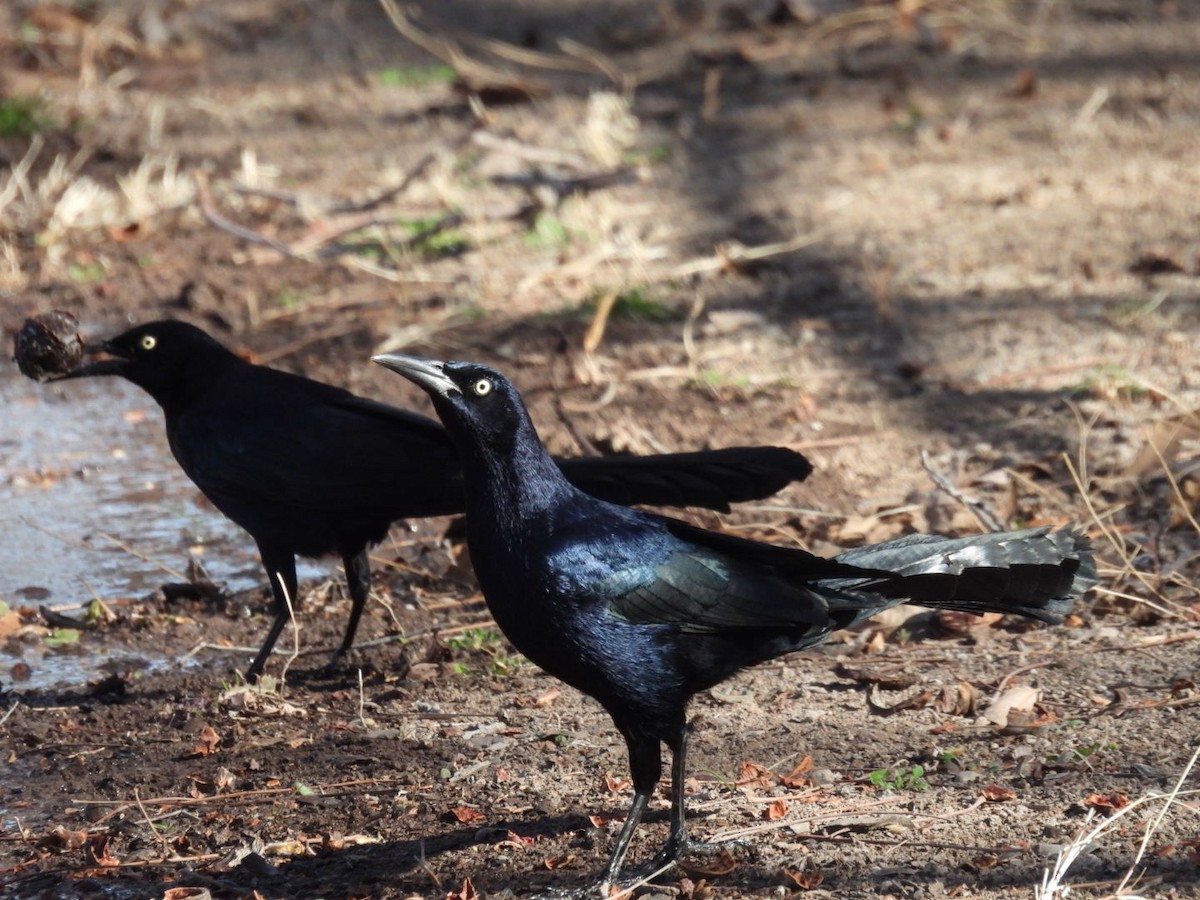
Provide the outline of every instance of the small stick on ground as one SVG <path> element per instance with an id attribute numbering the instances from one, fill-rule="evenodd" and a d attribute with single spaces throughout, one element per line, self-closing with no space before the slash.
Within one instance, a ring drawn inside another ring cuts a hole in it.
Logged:
<path id="1" fill-rule="evenodd" d="M 20 704 L 20 700 L 16 700 L 12 705 L 0 718 L 0 725 L 3 725 L 10 717 Z"/>
<path id="2" fill-rule="evenodd" d="M 358 708 L 358 716 L 360 725 L 365 729 L 369 727 L 365 717 L 365 696 L 362 669 L 358 667 L 357 674 L 359 699 Z"/>
<path id="3" fill-rule="evenodd" d="M 652 884 L 654 880 L 668 871 L 676 864 L 672 861 L 647 874 L 635 882 L 610 895 L 610 900 L 619 900 L 633 896 L 634 891 L 644 886 Z"/>
<path id="4" fill-rule="evenodd" d="M 991 512 L 982 501 L 968 496 L 952 485 L 948 477 L 936 470 L 933 466 L 931 458 L 927 450 L 922 449 L 920 453 L 920 461 L 923 468 L 937 487 L 952 498 L 963 504 L 976 518 L 984 529 L 994 533 L 1004 531 L 1004 526 Z"/>
<path id="5" fill-rule="evenodd" d="M 712 256 L 700 258 L 678 265 L 669 272 L 664 280 L 683 278 L 689 276 L 734 270 L 735 271 L 749 263 L 759 262 L 774 256 L 783 255 L 794 252 L 814 244 L 820 239 L 816 236 L 803 235 L 786 241 L 748 247 L 737 242 L 728 242 L 715 247 L 716 252 Z"/>
<path id="6" fill-rule="evenodd" d="M 610 315 L 619 297 L 617 290 L 608 290 L 601 297 L 597 303 L 596 311 L 584 335 L 583 344 L 584 353 L 589 356 L 595 352 L 602 342 Z"/>
<path id="7" fill-rule="evenodd" d="M 136 786 L 133 791 L 133 796 L 137 806 L 141 813 L 153 837 L 160 845 L 168 858 L 177 856 L 164 835 L 159 832 L 148 812 L 140 796 Z"/>
<path id="8" fill-rule="evenodd" d="M 289 667 L 300 655 L 300 649 L 299 626 L 295 616 L 293 603 L 286 585 L 280 573 L 276 572 L 272 574 L 278 582 L 286 604 L 293 635 L 293 649 L 291 654 L 285 662 L 279 677 L 281 686 L 286 683 L 286 677 Z"/>
<path id="9" fill-rule="evenodd" d="M 437 158 L 436 153 L 430 152 L 420 158 L 404 175 L 400 182 L 395 186 L 362 201 L 342 203 L 330 207 L 328 214 L 360 213 L 374 210 L 402 194 L 421 176 Z M 456 144 L 461 144 L 461 140 Z"/>
<path id="10" fill-rule="evenodd" d="M 198 172 L 196 176 L 197 192 L 197 204 L 201 213 L 210 224 L 245 241 L 266 246 L 287 257 L 295 259 L 308 260 L 307 256 L 296 252 L 288 245 L 238 224 L 226 218 L 216 210 L 206 181 Z"/>

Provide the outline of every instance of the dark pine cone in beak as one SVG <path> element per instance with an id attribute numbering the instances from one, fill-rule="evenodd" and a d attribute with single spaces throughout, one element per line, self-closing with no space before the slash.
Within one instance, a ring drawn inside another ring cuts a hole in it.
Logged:
<path id="1" fill-rule="evenodd" d="M 14 357 L 21 373 L 27 377 L 40 381 L 50 376 L 64 374 L 76 367 L 83 357 L 84 345 L 78 331 L 78 321 L 71 313 L 55 310 L 44 315 L 28 318 L 14 339 Z"/>

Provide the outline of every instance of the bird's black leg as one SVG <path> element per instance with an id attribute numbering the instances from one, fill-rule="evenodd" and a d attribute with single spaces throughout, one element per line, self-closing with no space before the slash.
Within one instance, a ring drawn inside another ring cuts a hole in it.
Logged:
<path id="1" fill-rule="evenodd" d="M 677 739 L 671 743 L 672 757 L 671 780 L 671 818 L 669 835 L 666 843 L 650 864 L 650 870 L 655 871 L 675 862 L 682 856 L 686 854 L 690 846 L 686 831 L 685 785 L 686 753 L 688 734 L 686 726 L 680 726 Z"/>
<path id="2" fill-rule="evenodd" d="M 657 738 L 626 733 L 626 737 L 635 796 L 630 810 L 621 830 L 609 861 L 598 881 L 597 886 L 601 896 L 608 897 L 611 887 L 618 875 L 635 831 L 661 775 L 661 759 L 660 744 Z"/>
<path id="3" fill-rule="evenodd" d="M 259 545 L 260 556 L 270 579 L 273 599 L 274 620 L 264 641 L 246 673 L 246 680 L 251 683 L 256 682 L 261 674 L 279 636 L 290 618 L 288 607 L 289 599 L 294 609 L 297 599 L 297 580 L 294 556 L 288 552 L 267 551 Z"/>
<path id="4" fill-rule="evenodd" d="M 336 666 L 342 656 L 352 648 L 356 632 L 369 595 L 370 575 L 368 552 L 365 546 L 357 554 L 343 554 L 343 564 L 352 605 L 347 626 L 341 646 L 335 651 L 331 666 Z"/>
<path id="5" fill-rule="evenodd" d="M 669 743 L 673 754 L 671 774 L 672 783 L 671 798 L 671 824 L 667 842 L 650 864 L 649 871 L 656 871 L 676 862 L 687 854 L 706 855 L 715 855 L 727 850 L 731 842 L 714 843 L 698 842 L 689 839 L 686 831 L 685 778 L 688 729 L 681 724 L 676 741 Z"/>

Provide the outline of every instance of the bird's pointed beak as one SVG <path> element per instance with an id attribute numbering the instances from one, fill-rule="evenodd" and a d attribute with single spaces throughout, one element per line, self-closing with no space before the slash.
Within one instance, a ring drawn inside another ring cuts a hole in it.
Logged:
<path id="1" fill-rule="evenodd" d="M 106 340 L 98 343 L 87 344 L 83 348 L 84 355 L 93 356 L 103 355 L 104 358 L 86 362 L 66 372 L 54 375 L 46 381 L 58 381 L 84 377 L 110 375 L 121 375 L 124 371 L 128 361 L 120 356 L 114 353 L 112 346 Z"/>
<path id="2" fill-rule="evenodd" d="M 435 396 L 447 396 L 452 393 L 460 393 L 459 386 L 444 372 L 445 362 L 395 354 L 382 354 L 371 357 L 373 361 L 405 377 Z"/>

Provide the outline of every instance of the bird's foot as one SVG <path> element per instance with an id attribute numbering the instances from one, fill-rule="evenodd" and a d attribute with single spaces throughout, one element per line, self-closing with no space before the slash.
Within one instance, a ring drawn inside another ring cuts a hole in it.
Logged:
<path id="1" fill-rule="evenodd" d="M 735 851 L 749 846 L 748 842 L 741 840 L 714 842 L 693 841 L 686 838 L 674 843 L 668 843 L 650 863 L 647 870 L 651 873 L 668 872 L 673 866 L 677 866 L 689 872 L 711 875 L 722 874 L 736 866 L 737 858 Z"/>
<path id="2" fill-rule="evenodd" d="M 342 648 L 335 651 L 325 665 L 319 669 L 320 676 L 326 678 L 348 679 L 356 680 L 360 671 L 366 676 L 372 667 L 370 661 L 370 655 L 360 652 L 356 646 L 349 649 Z"/>
<path id="3" fill-rule="evenodd" d="M 348 650 L 336 650 L 326 665 L 319 670 L 323 677 L 357 679 L 360 670 L 364 676 L 382 674 L 390 677 L 405 678 L 411 669 L 410 659 L 403 645 L 399 644 L 397 649 L 382 651 L 378 648 L 367 651 L 356 646 Z"/>
<path id="4" fill-rule="evenodd" d="M 608 898 L 611 894 L 611 884 L 605 881 L 599 881 L 588 886 L 577 888 L 550 888 L 541 893 L 534 895 L 533 900 L 600 900 L 600 898 Z"/>
<path id="5" fill-rule="evenodd" d="M 351 658 L 352 654 L 347 654 L 338 650 L 325 665 L 318 670 L 318 674 L 324 678 L 344 677 L 354 672 L 356 668 Z"/>

